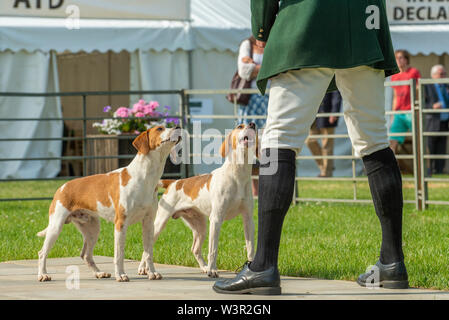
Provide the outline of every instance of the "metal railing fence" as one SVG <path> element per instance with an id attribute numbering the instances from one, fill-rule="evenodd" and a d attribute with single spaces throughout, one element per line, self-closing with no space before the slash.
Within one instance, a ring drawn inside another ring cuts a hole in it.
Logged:
<path id="1" fill-rule="evenodd" d="M 352 172 L 352 177 L 328 177 L 324 178 L 312 177 L 301 177 L 297 176 L 295 179 L 295 194 L 292 203 L 309 201 L 314 202 L 342 202 L 363 203 L 367 204 L 372 203 L 372 199 L 358 199 L 357 182 L 368 182 L 367 177 L 356 177 L 356 160 L 361 159 L 354 155 L 354 151 L 352 147 L 352 155 L 313 156 L 297 155 L 296 160 L 328 159 L 351 160 Z M 353 181 L 353 199 L 348 199 L 310 198 L 298 197 L 297 192 L 297 183 L 300 181 Z M 265 119 L 267 116 L 238 116 L 238 104 L 234 100 L 233 114 L 227 115 L 186 115 L 190 120 L 213 119 Z M 230 92 L 230 90 L 185 90 L 186 95 L 208 95 L 217 94 L 224 95 Z M 346 134 L 312 135 L 308 136 L 312 138 L 317 138 L 348 139 L 350 135 Z M 412 80 L 391 82 L 386 82 L 385 86 L 407 85 L 413 87 L 417 85 L 413 78 Z M 412 132 L 390 133 L 389 136 L 401 136 L 412 137 L 416 136 L 415 121 L 413 121 Z M 416 147 L 413 143 L 413 154 L 409 155 L 397 155 L 397 159 L 411 159 L 416 165 Z M 415 200 L 404 200 L 405 203 L 415 203 L 418 209 L 421 205 L 419 202 L 418 190 L 415 186 Z M 417 174 L 417 166 L 414 165 L 414 178 L 403 178 L 403 181 L 413 181 L 416 187 L 418 181 Z M 343 116 L 345 112 L 337 113 L 318 113 L 317 117 Z M 385 115 L 410 114 L 414 111 L 387 111 Z M 246 89 L 236 91 L 252 94 L 256 94 L 260 92 L 256 89 Z M 194 138 L 207 138 L 210 136 L 199 135 Z M 414 102 L 414 93 L 410 99 Z M 297 167 L 300 173 L 300 161 Z M 190 156 L 202 156 L 198 154 L 193 154 Z M 258 179 L 255 175 L 253 179 Z M 223 139 L 224 135 L 219 136 Z M 269 94 L 269 88 L 266 93 Z"/>
<path id="2" fill-rule="evenodd" d="M 4 93 L 0 92 L 0 96 L 47 97 L 78 96 L 82 97 L 82 117 L 52 118 L 22 118 L 0 119 L 0 121 L 55 121 L 74 120 L 83 121 L 83 133 L 82 137 L 0 139 L 0 141 L 30 141 L 51 140 L 72 141 L 81 140 L 83 144 L 83 156 L 75 156 L 28 158 L 4 158 L 0 161 L 53 160 L 82 160 L 85 175 L 86 162 L 90 159 L 107 159 L 111 158 L 124 159 L 132 158 L 132 155 L 90 156 L 86 155 L 86 144 L 87 140 L 104 139 L 129 139 L 129 137 L 87 137 L 87 120 L 102 120 L 108 117 L 87 117 L 87 97 L 97 95 L 133 95 L 156 94 L 174 94 L 179 96 L 179 109 L 176 115 L 168 117 L 181 119 L 181 126 L 189 131 L 190 139 L 201 139 L 215 137 L 223 139 L 225 135 L 192 135 L 191 126 L 193 120 L 210 119 L 219 120 L 256 119 L 265 119 L 267 116 L 238 116 L 238 104 L 234 101 L 233 113 L 220 115 L 194 115 L 189 113 L 189 100 L 192 96 L 211 95 L 225 95 L 229 93 L 240 93 L 255 94 L 260 92 L 256 89 L 232 90 L 228 89 L 212 90 L 193 90 L 164 90 L 83 92 L 41 93 Z M 413 182 L 415 196 L 413 200 L 405 200 L 404 203 L 415 203 L 417 209 L 424 210 L 428 204 L 439 205 L 449 205 L 449 201 L 442 201 L 428 200 L 428 192 L 427 183 L 432 182 L 449 182 L 449 179 L 426 177 L 425 160 L 436 159 L 449 159 L 449 155 L 430 155 L 424 153 L 424 137 L 439 135 L 449 136 L 447 132 L 436 133 L 423 131 L 423 113 L 449 112 L 444 110 L 425 110 L 424 103 L 423 86 L 435 83 L 449 83 L 449 79 L 439 80 L 421 79 L 418 86 L 415 79 L 405 81 L 385 82 L 385 86 L 394 86 L 405 85 L 410 86 L 411 101 L 412 108 L 408 111 L 387 111 L 386 116 L 402 114 L 412 114 L 412 132 L 389 133 L 389 136 L 400 136 L 411 137 L 412 143 L 412 154 L 406 155 L 396 155 L 397 159 L 413 160 L 413 177 L 403 177 L 403 181 Z M 352 172 L 351 177 L 329 177 L 325 178 L 309 177 L 296 177 L 295 190 L 299 181 L 349 181 L 353 183 L 353 198 L 347 199 L 301 198 L 296 193 L 292 202 L 307 201 L 357 203 L 372 203 L 371 199 L 358 199 L 358 188 L 357 183 L 368 181 L 366 176 L 357 176 L 356 167 L 356 161 L 360 159 L 354 155 L 354 149 L 351 155 L 309 156 L 298 155 L 296 160 L 329 159 L 342 159 L 351 160 Z M 308 137 L 316 138 L 349 139 L 349 134 L 312 135 Z M 57 177 L 55 178 L 27 179 L 1 179 L 0 181 L 17 181 L 71 179 L 76 177 Z M 27 200 L 46 200 L 50 198 L 8 198 L 0 201 Z M 344 112 L 337 113 L 319 113 L 316 117 L 343 116 Z M 190 165 L 182 165 L 182 176 L 188 176 L 191 171 Z M 189 153 L 189 158 L 197 156 L 210 156 L 206 154 Z M 417 99 L 414 88 L 418 88 L 418 99 Z"/>
<path id="3" fill-rule="evenodd" d="M 39 141 L 61 141 L 65 142 L 82 141 L 82 155 L 69 156 L 49 157 L 0 158 L 0 163 L 10 161 L 40 161 L 51 160 L 70 161 L 77 160 L 82 161 L 82 176 L 86 175 L 87 165 L 87 160 L 108 159 L 132 159 L 135 155 L 119 155 L 97 156 L 87 155 L 87 142 L 95 140 L 128 140 L 138 135 L 118 136 L 101 136 L 89 137 L 87 131 L 87 121 L 94 120 L 112 119 L 108 116 L 100 117 L 91 117 L 87 116 L 87 99 L 92 96 L 137 95 L 141 96 L 149 94 L 154 95 L 179 95 L 179 110 L 177 115 L 167 116 L 170 118 L 180 118 L 180 127 L 185 127 L 184 108 L 183 110 L 185 96 L 183 90 L 140 90 L 138 91 L 94 91 L 72 92 L 38 93 L 8 92 L 0 92 L 0 97 L 81 97 L 82 101 L 81 106 L 81 117 L 51 117 L 29 118 L 0 118 L 0 122 L 33 121 L 82 121 L 82 135 L 75 137 L 69 137 L 19 138 L 0 138 L 0 142 Z M 0 183 L 4 182 L 19 181 L 38 181 L 61 180 L 69 180 L 81 177 L 81 176 L 59 176 L 52 178 L 14 178 L 0 179 Z M 43 197 L 31 197 L 27 198 L 0 198 L 0 201 L 17 201 L 40 200 L 50 200 L 53 198 Z M 182 164 L 180 175 L 171 173 L 163 174 L 167 177 L 184 177 L 187 175 L 186 166 Z M 149 120 L 160 120 L 167 117 L 142 117 L 138 119 Z"/>
<path id="4" fill-rule="evenodd" d="M 449 109 L 434 109 L 426 108 L 426 103 L 425 86 L 429 86 L 437 84 L 444 84 L 449 85 L 449 78 L 442 79 L 420 79 L 418 84 L 419 108 L 418 106 L 419 120 L 419 127 L 421 128 L 419 136 L 419 143 L 425 146 L 424 139 L 426 137 L 444 136 L 449 137 L 449 132 L 429 132 L 424 130 L 424 119 L 426 114 L 436 114 L 449 113 Z M 439 205 L 449 205 L 449 192 L 446 200 L 429 200 L 428 183 L 437 182 L 449 182 L 449 178 L 437 178 L 431 177 L 431 173 L 426 170 L 426 166 L 425 164 L 426 160 L 441 159 L 449 159 L 448 149 L 444 155 L 429 154 L 424 150 L 419 153 L 420 173 L 420 184 L 422 187 L 422 195 L 423 209 L 425 209 L 428 204 Z"/>

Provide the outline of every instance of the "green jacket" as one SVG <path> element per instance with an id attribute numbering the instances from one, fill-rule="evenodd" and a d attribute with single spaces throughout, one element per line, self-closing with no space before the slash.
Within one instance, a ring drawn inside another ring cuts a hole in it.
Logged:
<path id="1" fill-rule="evenodd" d="M 339 69 L 367 65 L 377 69 L 384 69 L 386 76 L 399 72 L 394 55 L 386 12 L 385 0 L 280 0 L 280 6 L 278 0 L 251 0 L 252 22 L 252 33 L 257 40 L 266 41 L 263 62 L 257 78 L 257 84 L 260 90 L 264 95 L 268 79 L 278 74 L 293 69 L 323 67 Z M 371 20 L 372 11 L 366 11 L 369 5 L 375 5 L 378 9 L 378 20 Z M 378 21 L 380 29 L 369 29 L 365 26 L 367 21 L 372 22 Z"/>

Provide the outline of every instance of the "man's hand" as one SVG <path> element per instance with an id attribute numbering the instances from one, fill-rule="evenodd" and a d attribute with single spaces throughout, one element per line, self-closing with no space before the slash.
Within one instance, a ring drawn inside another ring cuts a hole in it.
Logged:
<path id="1" fill-rule="evenodd" d="M 245 63 L 254 63 L 253 59 L 248 56 L 246 56 L 242 58 L 242 62 Z"/>
<path id="2" fill-rule="evenodd" d="M 330 116 L 329 118 L 329 122 L 330 124 L 334 124 L 337 120 L 337 117 L 335 116 Z"/>
<path id="3" fill-rule="evenodd" d="M 441 109 L 442 108 L 442 104 L 439 102 L 433 104 L 433 109 Z"/>
<path id="4" fill-rule="evenodd" d="M 254 68 L 252 73 L 251 74 L 250 79 L 252 80 L 256 78 L 260 70 L 261 65 L 256 65 Z"/>
<path id="5" fill-rule="evenodd" d="M 260 47 L 261 48 L 265 48 L 266 44 L 266 42 L 264 41 L 256 40 L 256 46 Z"/>

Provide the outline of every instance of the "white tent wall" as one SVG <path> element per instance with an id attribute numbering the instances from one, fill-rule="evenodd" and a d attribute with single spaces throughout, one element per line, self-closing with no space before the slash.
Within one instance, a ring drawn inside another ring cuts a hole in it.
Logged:
<path id="1" fill-rule="evenodd" d="M 56 64 L 55 53 L 37 51 L 30 53 L 23 51 L 15 52 L 4 51 L 0 53 L 0 76 L 1 92 L 59 92 L 58 78 Z M 60 99 L 53 97 L 0 97 L 0 119 L 27 117 L 28 118 L 62 118 Z M 26 138 L 62 138 L 63 126 L 62 121 L 0 121 L 0 136 L 7 139 Z M 62 141 L 13 141 L 11 142 L 2 142 L 0 146 L 0 158 L 18 158 L 57 157 L 61 155 Z M 44 178 L 56 176 L 60 170 L 61 162 L 57 160 L 46 160 L 34 161 L 9 161 L 1 163 L 0 179 L 15 178 Z"/>
<path id="2" fill-rule="evenodd" d="M 237 68 L 237 53 L 228 50 L 224 51 L 196 49 L 192 53 L 192 89 L 224 89 L 229 88 L 231 79 Z M 224 94 L 215 94 L 213 95 L 194 95 L 190 98 L 197 100 L 200 99 L 212 100 L 212 108 L 213 115 L 234 115 L 234 105 L 227 101 Z M 216 129 L 222 134 L 236 126 L 236 122 L 231 119 L 216 119 L 210 122 L 202 120 L 201 127 L 202 132 L 209 129 Z M 213 169 L 219 166 L 219 164 L 212 164 L 208 165 L 194 165 L 194 170 L 195 174 L 208 172 Z M 214 142 L 213 138 L 205 139 L 201 142 L 202 148 Z M 222 158 L 206 159 L 203 156 L 203 162 L 208 160 L 207 164 L 212 160 L 222 163 Z"/>
<path id="3" fill-rule="evenodd" d="M 149 51 L 136 50 L 130 54 L 130 90 L 173 90 L 184 89 L 188 87 L 189 77 L 188 52 L 183 50 L 170 51 L 166 50 L 160 51 L 149 50 Z M 130 106 L 142 98 L 148 101 L 158 101 L 163 108 L 166 105 L 170 106 L 175 113 L 179 108 L 179 95 L 145 95 L 142 97 L 132 95 L 130 98 Z"/>

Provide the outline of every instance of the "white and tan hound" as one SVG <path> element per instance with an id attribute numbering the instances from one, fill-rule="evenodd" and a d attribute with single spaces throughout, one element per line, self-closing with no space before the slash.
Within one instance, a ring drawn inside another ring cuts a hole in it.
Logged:
<path id="1" fill-rule="evenodd" d="M 142 234 L 144 250 L 138 273 L 148 275 L 148 279 L 161 279 L 161 275 L 155 271 L 153 260 L 153 242 L 154 220 L 157 209 L 157 186 L 164 169 L 166 160 L 171 150 L 180 140 L 180 131 L 175 128 L 168 129 L 163 126 L 157 126 L 142 133 L 133 141 L 133 145 L 139 152 L 127 167 L 121 168 L 105 174 L 98 174 L 71 180 L 60 187 L 55 194 L 49 210 L 49 222 L 48 227 L 36 235 L 46 238 L 39 254 L 38 281 L 51 281 L 46 269 L 46 258 L 60 233 L 64 224 L 73 222 L 82 234 L 84 240 L 81 256 L 97 278 L 110 278 L 111 274 L 100 271 L 93 260 L 93 250 L 100 232 L 100 217 L 115 224 L 114 238 L 114 260 L 116 280 L 121 282 L 130 281 L 124 269 L 124 252 L 126 232 L 129 225 L 142 221 Z"/>
<path id="2" fill-rule="evenodd" d="M 254 254 L 254 242 L 253 201 L 251 184 L 252 160 L 257 153 L 257 136 L 255 124 L 251 123 L 246 126 L 242 124 L 235 128 L 226 138 L 221 147 L 220 151 L 225 160 L 223 165 L 210 173 L 179 180 L 161 180 L 161 184 L 166 190 L 159 202 L 155 223 L 155 242 L 165 226 L 170 217 L 182 219 L 191 229 L 193 233 L 193 243 L 191 249 L 203 272 L 207 273 L 211 277 L 218 277 L 216 262 L 220 228 L 224 220 L 230 220 L 239 214 L 243 215 L 244 233 L 246 241 L 247 255 L 248 260 L 252 261 Z M 209 218 L 209 243 L 208 264 L 206 264 L 202 256 L 201 249 L 207 233 L 207 218 Z"/>

